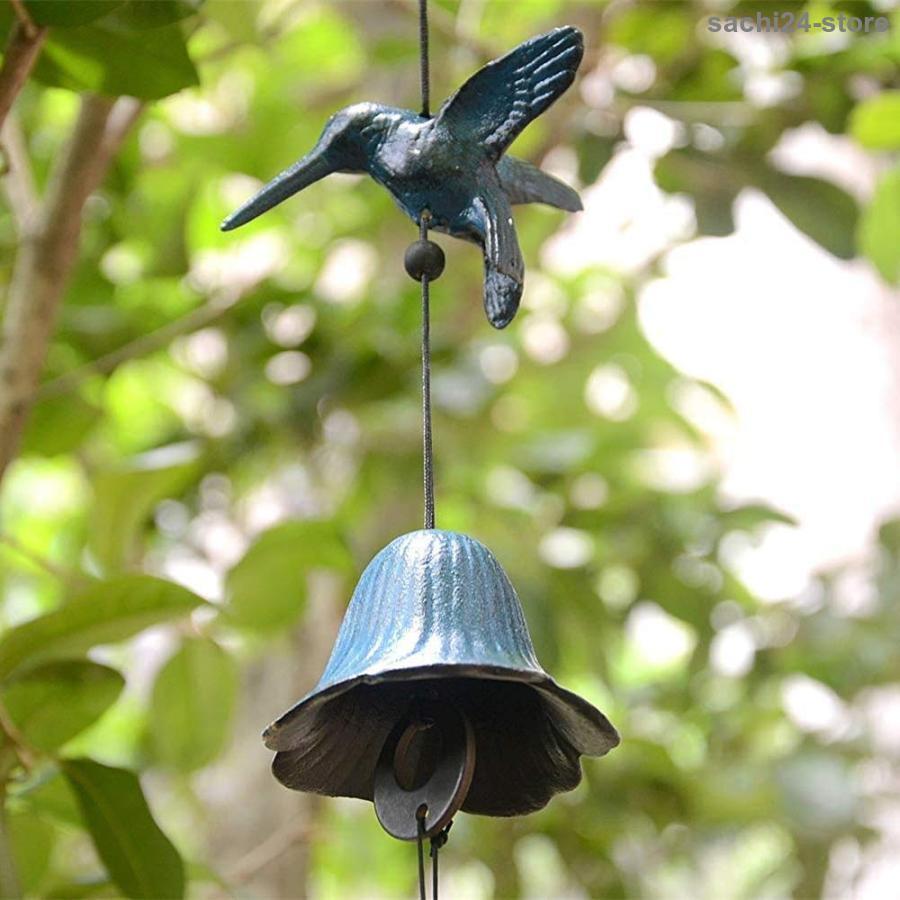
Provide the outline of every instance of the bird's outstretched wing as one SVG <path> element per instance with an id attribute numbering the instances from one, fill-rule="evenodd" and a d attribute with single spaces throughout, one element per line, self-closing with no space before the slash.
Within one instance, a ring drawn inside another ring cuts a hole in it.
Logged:
<path id="1" fill-rule="evenodd" d="M 524 160 L 505 155 L 498 162 L 496 167 L 503 189 L 512 204 L 540 203 L 552 206 L 563 210 L 575 212 L 583 209 L 579 194 L 568 185 Z"/>
<path id="2" fill-rule="evenodd" d="M 524 262 L 521 254 L 508 200 L 503 194 L 495 193 L 475 197 L 465 215 L 470 237 L 483 247 L 485 273 L 483 302 L 488 319 L 495 328 L 504 328 L 511 322 L 518 308 L 524 285 Z"/>
<path id="3" fill-rule="evenodd" d="M 454 95 L 448 99 L 437 114 L 436 123 L 445 127 L 460 139 L 476 141 L 484 146 L 492 159 L 497 160 L 529 122 L 544 111 L 571 85 L 583 55 L 583 35 L 576 27 L 566 26 L 536 37 L 520 45 L 505 56 L 488 64 L 468 79 Z"/>

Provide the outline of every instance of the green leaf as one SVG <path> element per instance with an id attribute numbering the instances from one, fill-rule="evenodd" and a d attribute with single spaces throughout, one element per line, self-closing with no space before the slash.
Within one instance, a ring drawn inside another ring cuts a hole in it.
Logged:
<path id="1" fill-rule="evenodd" d="M 741 174 L 728 160 L 712 154 L 701 153 L 692 149 L 677 149 L 658 160 L 653 174 L 662 189 L 670 193 L 687 192 L 693 197 L 698 230 L 703 234 L 721 236 L 731 234 L 734 230 L 732 211 L 733 203 L 742 185 Z"/>
<path id="2" fill-rule="evenodd" d="M 0 692 L 0 698 L 11 720 L 31 745 L 48 752 L 54 751 L 96 721 L 117 698 L 124 685 L 124 678 L 116 670 L 88 661 L 62 661 L 37 667 L 11 680 Z"/>
<path id="3" fill-rule="evenodd" d="M 29 776 L 22 782 L 17 782 L 10 786 L 10 797 L 17 807 L 34 813 L 42 818 L 50 819 L 69 828 L 81 826 L 81 819 L 75 797 L 66 779 L 62 777 L 56 765 L 44 767 Z"/>
<path id="4" fill-rule="evenodd" d="M 878 542 L 884 549 L 895 555 L 900 556 L 900 517 L 883 522 L 880 526 L 878 532 Z"/>
<path id="5" fill-rule="evenodd" d="M 611 19 L 604 42 L 626 48 L 632 55 L 641 54 L 650 55 L 656 62 L 669 62 L 684 54 L 691 41 L 691 37 L 696 25 L 687 8 L 680 8 L 674 4 L 669 7 L 659 5 L 654 7 L 631 7 Z"/>
<path id="6" fill-rule="evenodd" d="M 110 17 L 83 27 L 51 31 L 34 72 L 35 78 L 47 85 L 61 87 L 80 92 L 89 91 L 112 96 L 128 95 L 147 100 L 159 99 L 187 87 L 199 84 L 197 71 L 188 54 L 184 35 L 176 24 L 139 31 Z"/>
<path id="7" fill-rule="evenodd" d="M 252 41 L 256 39 L 257 33 L 256 22 L 261 6 L 259 0 L 244 0 L 244 2 L 234 2 L 234 0 L 207 0 L 204 9 L 204 17 L 222 26 L 233 39 L 240 41 Z"/>
<path id="8" fill-rule="evenodd" d="M 196 448 L 190 444 L 178 444 L 155 450 L 133 459 L 119 468 L 101 472 L 93 479 L 94 503 L 91 510 L 90 532 L 88 545 L 93 555 L 106 571 L 113 571 L 125 565 L 132 557 L 141 529 L 159 502 L 180 492 L 197 472 L 198 466 Z"/>
<path id="9" fill-rule="evenodd" d="M 47 822 L 27 812 L 14 812 L 8 815 L 6 824 L 13 856 L 21 885 L 27 895 L 38 894 L 38 888 L 48 868 L 55 838 L 54 827 Z"/>
<path id="10" fill-rule="evenodd" d="M 333 4 L 311 7 L 305 16 L 278 41 L 278 53 L 284 60 L 291 60 L 295 75 L 310 77 L 317 76 L 320 81 L 325 78 L 333 82 L 340 78 L 349 78 L 364 69 L 366 53 L 356 33 L 345 16 L 336 11 L 340 6 Z"/>
<path id="11" fill-rule="evenodd" d="M 157 28 L 175 23 L 196 14 L 203 4 L 203 0 L 132 0 L 115 15 L 116 21 L 124 26 L 138 30 Z"/>
<path id="12" fill-rule="evenodd" d="M 153 742 L 160 761 L 180 771 L 189 772 L 208 764 L 221 752 L 229 737 L 238 689 L 238 675 L 234 659 L 212 640 L 191 639 L 185 641 L 159 672 L 154 686 L 150 711 L 150 721 Z"/>
<path id="13" fill-rule="evenodd" d="M 858 209 L 855 200 L 844 190 L 832 183 L 812 177 L 791 175 L 773 170 L 767 169 L 760 172 L 755 181 L 773 203 L 796 227 L 838 258 L 851 259 L 855 254 L 855 232 L 857 227 Z"/>
<path id="14" fill-rule="evenodd" d="M 270 630 L 286 627 L 295 622 L 301 613 L 306 599 L 306 580 L 308 571 L 316 567 L 349 571 L 353 565 L 346 546 L 332 523 L 321 521 L 298 521 L 279 525 L 263 534 L 250 548 L 242 559 L 229 573 L 226 584 L 228 617 L 236 624 L 249 629 Z"/>
<path id="15" fill-rule="evenodd" d="M 900 519 L 895 518 L 881 524 L 878 533 L 878 541 L 880 548 L 877 581 L 882 597 L 900 596 Z"/>
<path id="16" fill-rule="evenodd" d="M 706 103 L 725 101 L 735 101 L 741 99 L 740 80 L 735 76 L 739 60 L 724 50 L 717 49 L 694 55 L 688 65 L 680 68 L 680 76 L 669 92 L 669 99 L 682 102 L 691 101 Z"/>
<path id="17" fill-rule="evenodd" d="M 104 876 L 93 876 L 68 883 L 56 884 L 46 892 L 44 896 L 45 900 L 91 900 L 91 898 L 98 898 L 104 900 L 116 895 L 115 889 L 108 878 Z"/>
<path id="18" fill-rule="evenodd" d="M 763 525 L 775 523 L 793 526 L 797 526 L 798 522 L 795 518 L 763 503 L 750 503 L 720 513 L 723 530 L 733 529 L 748 531 L 752 531 Z"/>
<path id="19" fill-rule="evenodd" d="M 47 660 L 79 656 L 94 646 L 124 640 L 155 624 L 184 615 L 205 601 L 185 588 L 171 582 L 145 575 L 128 575 L 97 583 L 52 612 L 27 622 L 9 631 L 0 642 L 0 677 L 5 677 L 23 666 L 32 667 Z"/>
<path id="20" fill-rule="evenodd" d="M 900 89 L 885 92 L 867 99 L 857 105 L 851 114 L 849 127 L 850 133 L 857 141 L 867 148 L 875 150 L 900 150 Z"/>
<path id="21" fill-rule="evenodd" d="M 72 452 L 79 446 L 101 417 L 101 409 L 77 395 L 51 398 L 41 401 L 33 409 L 23 438 L 21 452 L 52 456 Z"/>
<path id="22" fill-rule="evenodd" d="M 26 7 L 33 20 L 39 25 L 59 27 L 81 26 L 103 18 L 124 5 L 125 0 L 79 0 L 75 2 L 71 0 L 26 0 Z"/>
<path id="23" fill-rule="evenodd" d="M 106 766 L 87 759 L 62 761 L 62 770 L 76 795 L 81 813 L 97 851 L 111 878 L 128 898 L 182 898 L 185 889 L 184 866 L 178 852 L 154 820 L 137 777 L 129 771 Z"/>
<path id="24" fill-rule="evenodd" d="M 857 819 L 860 800 L 858 788 L 847 760 L 835 754 L 818 751 L 805 751 L 786 759 L 776 767 L 775 781 L 780 791 L 785 818 L 799 831 L 827 836 L 836 835 L 851 827 Z"/>
<path id="25" fill-rule="evenodd" d="M 900 166 L 888 172 L 882 177 L 868 206 L 864 211 L 860 223 L 858 237 L 860 250 L 874 265 L 884 279 L 893 284 L 900 282 L 900 206 Z"/>

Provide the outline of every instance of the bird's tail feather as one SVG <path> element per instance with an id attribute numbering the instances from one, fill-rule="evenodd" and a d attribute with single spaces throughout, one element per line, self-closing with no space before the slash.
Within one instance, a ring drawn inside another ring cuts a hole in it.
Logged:
<path id="1" fill-rule="evenodd" d="M 486 262 L 484 288 L 484 305 L 487 316 L 491 324 L 498 329 L 505 328 L 512 320 L 517 312 L 523 291 L 523 283 L 493 267 L 490 263 Z"/>
<path id="2" fill-rule="evenodd" d="M 508 201 L 505 194 L 495 189 L 491 192 L 474 198 L 466 214 L 470 230 L 468 236 L 482 246 L 484 261 L 484 280 L 483 303 L 489 321 L 495 328 L 502 329 L 510 323 L 516 314 L 523 291 L 524 266 Z"/>
<path id="3" fill-rule="evenodd" d="M 512 204 L 541 203 L 560 209 L 573 212 L 583 210 L 581 199 L 575 190 L 563 182 L 525 161 L 508 156 L 503 156 L 497 165 L 497 171 L 503 188 Z"/>

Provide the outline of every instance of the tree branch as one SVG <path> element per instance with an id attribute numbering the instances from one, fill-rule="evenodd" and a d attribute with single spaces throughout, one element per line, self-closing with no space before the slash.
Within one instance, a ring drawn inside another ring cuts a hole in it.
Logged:
<path id="1" fill-rule="evenodd" d="M 82 210 L 90 194 L 99 186 L 118 148 L 141 109 L 139 102 L 128 97 L 115 101 L 88 95 L 84 100 L 69 143 L 50 177 L 45 199 L 33 230 L 23 236 L 12 275 L 0 342 L 0 481 L 15 455 L 28 414 L 34 401 L 49 342 L 56 320 L 58 309 L 78 254 Z"/>
<path id="2" fill-rule="evenodd" d="M 289 851 L 294 844 L 308 841 L 313 833 L 313 827 L 303 816 L 291 821 L 281 828 L 268 835 L 264 840 L 241 857 L 228 870 L 226 876 L 229 881 L 241 883 L 248 880 L 259 871 Z"/>
<path id="3" fill-rule="evenodd" d="M 14 13 L 30 38 L 37 32 L 38 28 L 25 6 L 24 0 L 10 0 Z"/>
<path id="4" fill-rule="evenodd" d="M 89 577 L 80 572 L 62 568 L 29 548 L 12 536 L 0 531 L 0 546 L 5 546 L 27 561 L 33 566 L 65 585 L 73 585 L 84 581 Z M 2 719 L 0 719 L 0 725 L 2 725 Z"/>
<path id="5" fill-rule="evenodd" d="M 166 346 L 177 337 L 197 331 L 226 314 L 243 297 L 239 292 L 218 297 L 151 332 L 142 335 L 102 356 L 42 384 L 36 393 L 40 400 L 60 396 L 75 390 L 88 379 L 96 375 L 108 374 L 116 370 L 120 365 L 133 359 L 141 358 Z"/>
<path id="6" fill-rule="evenodd" d="M 5 784 L 0 792 L 0 802 L 2 806 L 0 810 L 0 896 L 7 898 L 22 898 L 22 889 L 15 861 L 13 857 L 12 847 L 7 825 L 7 813 L 5 807 L 5 798 L 6 790 Z"/>
<path id="7" fill-rule="evenodd" d="M 39 207 L 39 203 L 29 159 L 24 135 L 16 115 L 12 112 L 0 129 L 0 144 L 5 154 L 8 168 L 3 177 L 3 184 L 13 216 L 18 234 L 23 237 L 33 229 Z"/>
<path id="8" fill-rule="evenodd" d="M 17 21 L 12 30 L 4 54 L 2 66 L 0 70 L 0 128 L 27 79 L 36 61 L 46 36 L 46 29 L 35 27 L 32 22 L 30 27 L 22 21 Z"/>

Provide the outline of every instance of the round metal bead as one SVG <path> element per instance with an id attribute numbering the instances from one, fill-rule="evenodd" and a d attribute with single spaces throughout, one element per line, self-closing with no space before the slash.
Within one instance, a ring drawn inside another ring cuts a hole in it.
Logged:
<path id="1" fill-rule="evenodd" d="M 442 274 L 445 264 L 445 256 L 440 246 L 429 240 L 417 240 L 408 247 L 405 254 L 404 263 L 407 273 L 416 281 L 421 281 L 425 276 L 430 281 L 434 281 Z"/>

